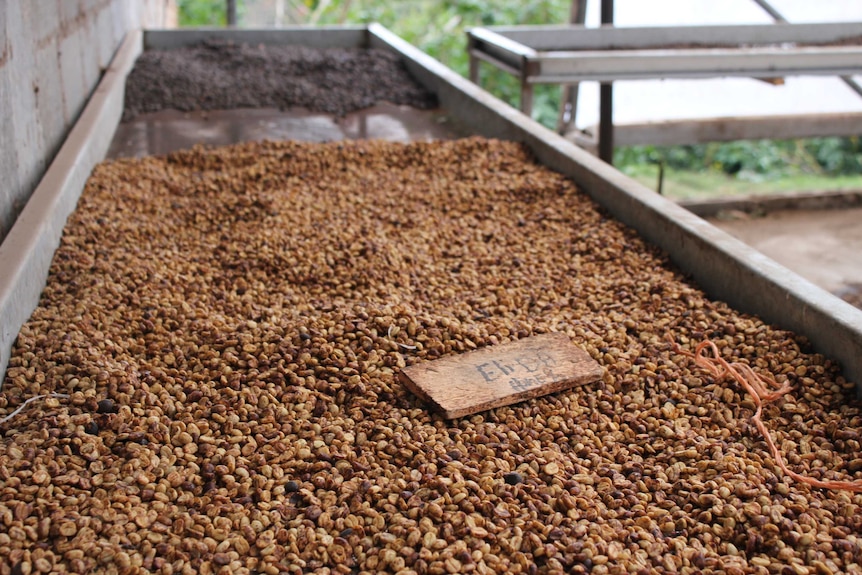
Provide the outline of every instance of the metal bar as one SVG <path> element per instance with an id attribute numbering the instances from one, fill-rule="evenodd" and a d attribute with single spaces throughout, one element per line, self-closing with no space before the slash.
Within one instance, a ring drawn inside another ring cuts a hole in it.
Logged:
<path id="1" fill-rule="evenodd" d="M 565 84 L 562 89 L 560 107 L 557 124 L 557 132 L 561 134 L 565 133 L 570 130 L 576 121 L 577 115 L 577 108 L 579 93 L 579 83 Z"/>
<path id="2" fill-rule="evenodd" d="M 469 77 L 470 81 L 479 85 L 480 80 L 479 73 L 479 59 L 473 51 L 469 51 Z"/>
<path id="3" fill-rule="evenodd" d="M 598 30 L 572 27 L 531 27 L 538 45 L 557 34 L 570 38 L 569 44 L 588 44 L 579 39 L 592 37 L 595 49 L 538 51 L 520 42 L 527 37 L 523 34 L 505 32 L 508 36 L 486 29 L 472 29 L 475 51 L 489 54 L 517 69 L 526 61 L 538 63 L 540 73 L 527 75 L 527 82 L 565 84 L 588 80 L 609 81 L 616 79 L 681 78 L 700 78 L 730 76 L 762 78 L 774 78 L 779 75 L 847 75 L 858 73 L 862 64 L 862 45 L 783 46 L 778 40 L 787 41 L 789 35 L 827 41 L 861 37 L 862 23 L 843 24 L 727 26 L 628 29 L 607 27 Z M 703 49 L 711 41 L 722 35 L 726 41 L 730 39 L 729 30 L 735 32 L 729 47 Z M 672 49 L 667 47 L 688 42 L 701 48 Z M 647 47 L 634 49 L 622 48 L 639 44 Z M 774 33 L 779 28 L 781 35 Z"/>
<path id="4" fill-rule="evenodd" d="M 480 63 L 479 59 L 476 54 L 477 50 L 474 49 L 474 45 L 476 41 L 472 35 L 468 34 L 467 37 L 467 44 L 466 48 L 468 56 L 469 66 L 469 72 L 468 76 L 471 82 L 480 85 L 480 71 L 479 67 Z"/>
<path id="5" fill-rule="evenodd" d="M 613 87 L 611 83 L 602 83 L 600 86 L 600 105 L 598 139 L 598 157 L 602 160 L 609 164 L 613 164 L 614 138 L 613 113 Z"/>
<path id="6" fill-rule="evenodd" d="M 658 173 L 657 188 L 656 190 L 659 195 L 663 195 L 663 188 L 665 172 L 665 164 L 663 160 L 658 162 Z"/>
<path id="7" fill-rule="evenodd" d="M 489 46 L 491 49 L 496 48 L 500 50 L 514 55 L 520 58 L 529 58 L 537 56 L 536 50 L 528 46 L 497 33 L 488 28 L 473 28 L 467 32 L 474 47 L 480 47 Z"/>
<path id="8" fill-rule="evenodd" d="M 576 122 L 579 91 L 579 84 L 563 84 L 557 124 L 557 132 L 562 134 L 568 131 Z M 585 23 L 586 11 L 586 0 L 572 0 L 570 15 L 570 24 L 582 25 Z"/>
<path id="9" fill-rule="evenodd" d="M 757 4 L 773 18 L 776 22 L 781 23 L 787 23 L 788 21 L 773 7 L 765 0 L 752 0 Z"/>
<path id="10" fill-rule="evenodd" d="M 541 52 L 535 60 L 540 71 L 528 79 L 533 83 L 568 83 L 578 81 L 606 81 L 625 79 L 737 77 L 772 78 L 778 75 L 813 75 L 824 76 L 849 75 L 862 72 L 862 46 L 785 49 L 773 48 L 720 49 L 710 50 L 630 50 L 608 51 L 556 52 Z"/>
<path id="11" fill-rule="evenodd" d="M 601 10 L 600 21 L 602 25 L 612 25 L 614 22 L 614 0 L 602 0 L 601 5 Z"/>
<path id="12" fill-rule="evenodd" d="M 492 55 L 479 50 L 472 50 L 470 53 L 471 58 L 475 58 L 479 61 L 484 61 L 489 63 L 504 71 L 509 73 L 519 78 L 521 74 L 521 67 L 515 67 L 509 64 L 508 62 L 500 60 Z M 478 72 L 478 66 L 477 68 L 477 74 Z"/>
<path id="13" fill-rule="evenodd" d="M 598 157 L 605 162 L 613 165 L 614 139 L 613 112 L 613 85 L 609 82 L 600 84 L 600 100 L 598 146 Z M 601 25 L 606 26 L 612 26 L 614 17 L 614 0 L 602 0 L 601 9 Z"/>
<path id="14" fill-rule="evenodd" d="M 472 68 L 472 62 L 474 58 L 487 61 L 519 78 L 520 82 L 520 110 L 529 117 L 532 113 L 533 101 L 533 88 L 529 80 L 535 73 L 535 68 L 530 65 L 532 60 L 536 56 L 536 52 L 530 48 L 514 42 L 487 29 L 472 29 L 468 34 L 468 46 L 470 46 L 471 66 L 471 78 L 475 75 L 478 79 L 478 62 L 475 72 Z"/>
<path id="15" fill-rule="evenodd" d="M 275 16 L 274 20 L 276 28 L 281 28 L 284 24 L 285 10 L 285 0 L 276 0 L 275 5 Z"/>
<path id="16" fill-rule="evenodd" d="M 531 84 L 522 78 L 520 93 L 520 110 L 526 115 L 530 117 L 532 116 L 533 102 L 533 89 Z"/>
<path id="17" fill-rule="evenodd" d="M 765 0 L 753 0 L 778 23 L 789 23 L 784 16 L 773 7 Z M 862 88 L 851 76 L 842 76 L 841 78 L 844 83 L 859 96 L 862 97 Z"/>
<path id="18" fill-rule="evenodd" d="M 862 133 L 862 113 L 824 113 L 762 116 L 734 116 L 623 124 L 615 124 L 615 143 L 619 146 L 644 145 L 677 145 L 709 142 L 754 139 L 787 139 L 829 136 L 857 136 Z"/>
<path id="19" fill-rule="evenodd" d="M 769 24 L 634 27 L 604 28 L 589 28 L 573 25 L 525 25 L 514 27 L 496 26 L 482 29 L 493 32 L 523 46 L 528 46 L 536 51 L 607 50 L 658 48 L 682 44 L 705 48 L 713 46 L 737 47 L 742 44 L 749 46 L 763 46 L 787 44 L 827 44 L 848 41 L 862 37 L 862 22 L 842 22 L 838 23 L 806 23 L 777 25 Z"/>
<path id="20" fill-rule="evenodd" d="M 861 97 L 862 97 L 862 86 L 856 80 L 851 77 L 847 76 L 842 76 L 841 78 L 848 87 Z"/>
<path id="21" fill-rule="evenodd" d="M 230 27 L 237 27 L 237 0 L 227 0 L 227 10 L 226 8 L 227 26 Z"/>
<path id="22" fill-rule="evenodd" d="M 524 58 L 520 71 L 521 93 L 521 110 L 528 116 L 532 117 L 534 93 L 533 88 L 533 84 L 528 80 L 538 73 L 537 63 L 533 60 L 528 58 Z"/>

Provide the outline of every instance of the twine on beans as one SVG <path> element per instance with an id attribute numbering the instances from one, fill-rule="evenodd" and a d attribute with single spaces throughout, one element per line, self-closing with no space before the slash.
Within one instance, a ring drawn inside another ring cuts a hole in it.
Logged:
<path id="1" fill-rule="evenodd" d="M 34 396 L 30 398 L 25 401 L 16 409 L 10 414 L 0 420 L 0 425 L 4 424 L 9 421 L 19 413 L 30 403 L 37 400 L 50 397 L 64 398 L 68 398 L 69 394 L 52 393 Z"/>
<path id="2" fill-rule="evenodd" d="M 671 340 L 674 351 L 694 360 L 696 365 L 709 372 L 718 380 L 729 376 L 747 391 L 752 398 L 756 407 L 752 420 L 766 441 L 773 458 L 784 474 L 797 481 L 817 488 L 848 491 L 862 493 L 862 480 L 850 481 L 821 480 L 798 473 L 788 468 L 780 452 L 761 418 L 763 405 L 775 401 L 789 392 L 791 388 L 788 382 L 780 384 L 772 378 L 757 373 L 748 365 L 737 362 L 730 363 L 721 357 L 717 346 L 708 339 L 698 344 L 693 353 L 682 349 L 675 341 Z M 712 356 L 706 354 L 707 350 L 712 351 Z"/>

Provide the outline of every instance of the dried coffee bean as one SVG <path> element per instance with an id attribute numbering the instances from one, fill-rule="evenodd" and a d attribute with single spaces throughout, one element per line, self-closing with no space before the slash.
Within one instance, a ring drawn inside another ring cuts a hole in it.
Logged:
<path id="1" fill-rule="evenodd" d="M 0 562 L 36 572 L 278 573 L 282 571 L 461 573 L 697 573 L 853 572 L 859 562 L 860 494 L 809 488 L 783 476 L 750 419 L 756 405 L 735 382 L 715 378 L 667 343 L 668 335 L 687 350 L 711 333 L 722 356 L 792 385 L 792 392 L 764 408 L 763 421 L 792 470 L 835 480 L 859 473 L 862 412 L 836 363 L 807 349 L 803 339 L 707 297 L 660 252 L 597 206 L 568 179 L 537 164 L 519 143 L 471 138 L 447 142 L 255 143 L 98 165 L 67 224 L 39 305 L 17 337 L 0 397 L 3 416 L 38 391 L 68 393 L 69 401 L 45 398 L 0 428 Z M 606 369 L 602 381 L 447 422 L 399 383 L 399 368 L 556 330 L 566 334 Z M 112 397 L 95 418 L 80 408 Z M 87 433 L 94 418 L 100 433 Z"/>

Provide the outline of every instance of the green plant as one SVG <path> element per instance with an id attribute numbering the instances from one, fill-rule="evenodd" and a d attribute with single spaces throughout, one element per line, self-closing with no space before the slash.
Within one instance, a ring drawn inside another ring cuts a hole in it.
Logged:
<path id="1" fill-rule="evenodd" d="M 177 0 L 178 12 L 178 26 L 183 27 L 209 27 L 226 26 L 227 22 L 227 0 Z M 237 18 L 241 24 L 245 6 L 243 0 L 236 0 Z"/>
<path id="2" fill-rule="evenodd" d="M 767 140 L 727 142 L 665 147 L 649 146 L 622 147 L 615 150 L 615 163 L 619 168 L 652 163 L 661 163 L 673 169 L 695 171 L 714 170 L 731 176 L 745 175 L 768 179 L 796 173 L 807 173 L 831 176 L 862 174 L 862 141 L 857 137 L 844 138 L 828 137 L 802 140 Z"/>
<path id="3" fill-rule="evenodd" d="M 222 26 L 226 25 L 226 4 L 225 0 L 178 0 L 177 4 L 178 10 L 178 22 L 180 27 L 215 26 Z"/>
<path id="4" fill-rule="evenodd" d="M 862 140 L 858 137 L 841 138 L 830 137 L 828 138 L 818 138 L 805 143 L 805 151 L 810 154 L 823 171 L 829 174 L 862 174 Z"/>
<path id="5" fill-rule="evenodd" d="M 570 9 L 570 0 L 420 0 L 381 2 L 374 0 L 341 1 L 333 0 L 322 14 L 319 23 L 357 23 L 378 22 L 464 76 L 468 74 L 469 60 L 466 49 L 466 30 L 476 26 L 561 23 L 567 21 Z M 480 78 L 482 87 L 513 106 L 519 106 L 520 82 L 511 75 L 487 65 L 481 65 Z M 556 123 L 559 103 L 559 88 L 555 86 L 539 86 L 535 92 L 533 117 L 552 128 Z"/>

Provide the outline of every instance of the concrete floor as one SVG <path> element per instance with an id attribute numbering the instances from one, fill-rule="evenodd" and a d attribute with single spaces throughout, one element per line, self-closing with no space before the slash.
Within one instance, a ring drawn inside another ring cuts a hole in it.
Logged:
<path id="1" fill-rule="evenodd" d="M 711 222 L 807 279 L 857 306 L 862 308 L 862 208 L 810 210 L 782 210 L 759 216 L 750 216 L 740 212 L 733 212 L 731 217 L 708 218 Z"/>
<path id="2" fill-rule="evenodd" d="M 290 139 L 317 142 L 351 139 L 381 139 L 406 142 L 458 137 L 461 133 L 442 112 L 434 110 L 426 111 L 386 103 L 382 103 L 337 119 L 327 114 L 313 113 L 300 109 L 282 111 L 274 109 L 241 109 L 200 112 L 182 112 L 171 110 L 140 115 L 131 121 L 121 123 L 117 129 L 106 157 L 111 158 L 159 155 L 201 144 L 217 146 L 249 141 Z"/>

